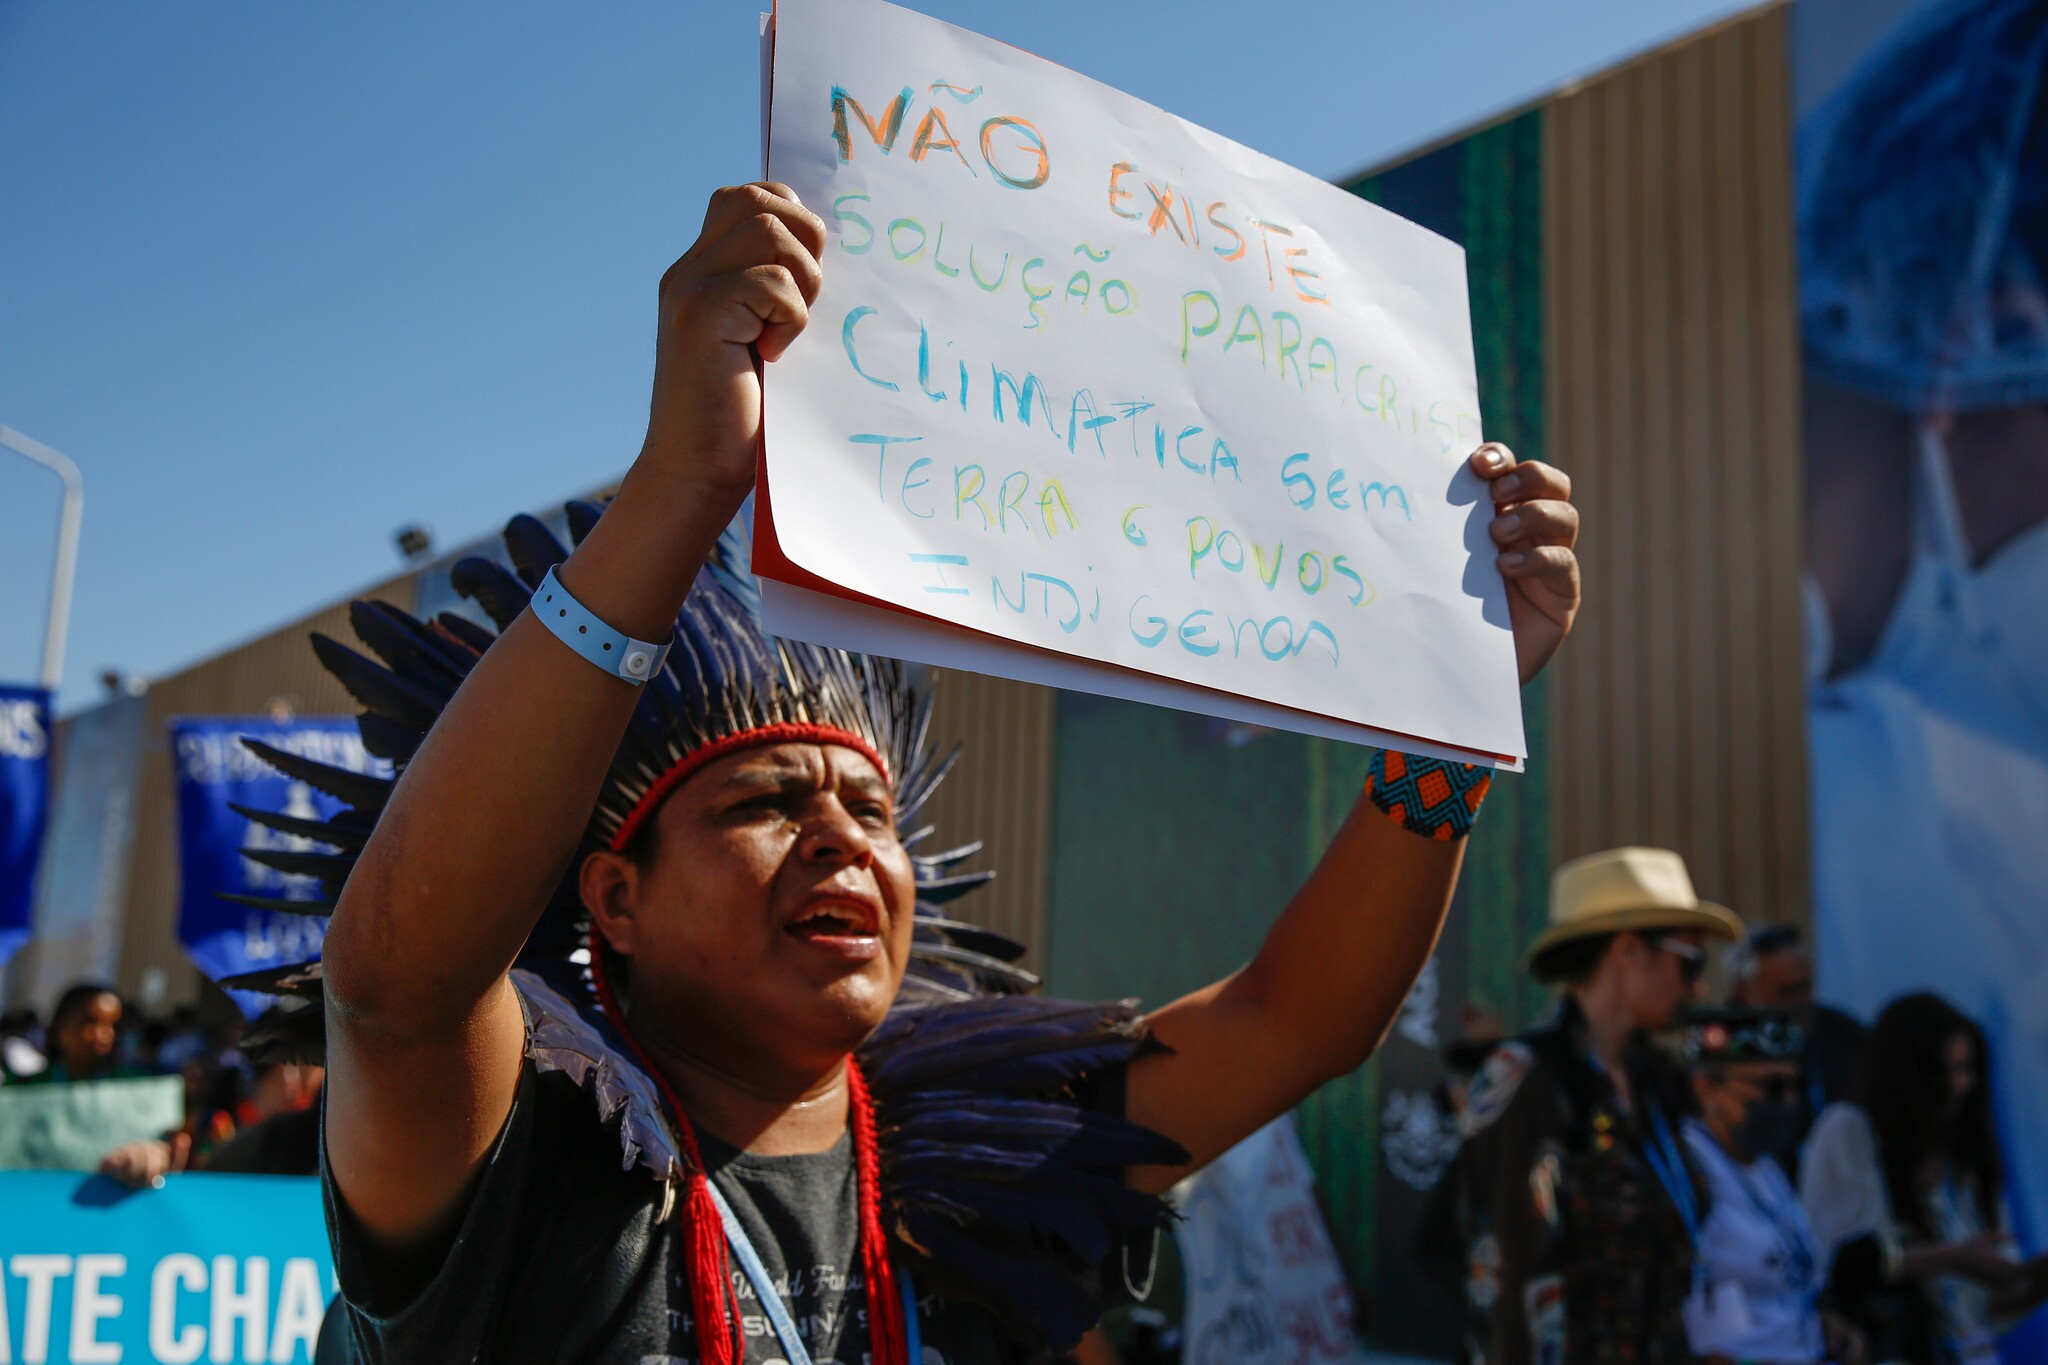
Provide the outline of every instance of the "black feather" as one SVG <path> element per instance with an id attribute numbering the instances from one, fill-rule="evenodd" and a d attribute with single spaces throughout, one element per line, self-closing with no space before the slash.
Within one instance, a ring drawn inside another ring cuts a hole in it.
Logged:
<path id="1" fill-rule="evenodd" d="M 1055 1353 L 1070 1349 L 1098 1320 L 1102 1309 L 1077 1276 L 1049 1266 L 1045 1251 L 1022 1243 L 1012 1251 L 999 1250 L 985 1237 L 970 1236 L 938 1219 L 909 1223 L 905 1228 L 925 1254 L 925 1266 L 938 1272 L 930 1277 L 980 1290 L 1007 1321 L 1018 1326 L 1026 1337 L 1036 1337 Z"/>
<path id="2" fill-rule="evenodd" d="M 332 766 L 286 752 L 256 739 L 244 737 L 242 742 L 247 749 L 269 766 L 286 776 L 303 782 L 314 789 L 356 807 L 381 809 L 394 783 L 389 779 Z"/>
<path id="3" fill-rule="evenodd" d="M 423 731 L 432 727 L 453 688 L 437 688 L 406 678 L 323 634 L 312 635 L 313 650 L 327 670 L 366 708 Z"/>
<path id="4" fill-rule="evenodd" d="M 601 506 L 582 500 L 575 500 L 568 503 L 565 508 L 566 518 L 572 542 L 579 546 L 595 528 L 603 510 Z"/>
<path id="5" fill-rule="evenodd" d="M 322 972 L 320 962 L 314 961 L 272 967 L 222 978 L 217 981 L 223 988 L 277 995 L 291 995 L 319 998 L 322 993 Z"/>
<path id="6" fill-rule="evenodd" d="M 244 847 L 240 851 L 244 858 L 290 876 L 305 876 L 338 882 L 355 862 L 355 855 L 253 847 Z"/>
<path id="7" fill-rule="evenodd" d="M 365 645 L 395 671 L 410 678 L 433 679 L 445 685 L 447 693 L 464 678 L 475 658 L 458 650 L 432 628 L 385 602 L 360 600 L 350 604 L 350 624 Z"/>
<path id="8" fill-rule="evenodd" d="M 503 564 L 485 557 L 470 556 L 458 561 L 451 571 L 451 586 L 461 595 L 476 602 L 492 620 L 501 632 L 509 628 L 529 604 L 532 590 Z"/>
<path id="9" fill-rule="evenodd" d="M 1026 1093 L 1059 1087 L 1086 1073 L 1135 1057 L 1143 1040 L 1132 1007 L 1010 997 L 889 1018 L 862 1051 L 872 1058 L 869 1080 L 877 1092 L 909 1092 L 957 1075 L 974 1074 L 982 1087 Z"/>
<path id="10" fill-rule="evenodd" d="M 992 1302 L 1024 1339 L 1067 1346 L 1100 1315 L 1086 1276 L 1133 1232 L 1165 1226 L 1172 1216 L 1162 1200 L 1127 1187 L 1123 1172 L 1132 1165 L 1185 1165 L 1188 1154 L 1175 1143 L 1115 1115 L 1084 1110 L 1070 1095 L 1075 1082 L 1144 1050 L 1147 1039 L 1133 1005 L 1076 1003 L 1012 997 L 895 1011 L 862 1050 L 863 1065 L 876 1098 L 887 1213 L 906 1241 L 922 1253 L 920 1268 L 931 1279 Z"/>
<path id="11" fill-rule="evenodd" d="M 1012 1146 L 1059 1158 L 1083 1169 L 1120 1171 L 1134 1165 L 1185 1165 L 1189 1155 L 1175 1142 L 1117 1115 L 1083 1108 L 1069 1101 L 1051 1101 L 990 1094 L 980 1091 L 942 1091 L 916 1094 L 893 1103 L 889 1122 L 927 1137 L 941 1134 L 971 1143 L 1006 1142 Z"/>
<path id="12" fill-rule="evenodd" d="M 215 892 L 218 899 L 251 908 L 271 912 L 320 917 L 330 916 L 337 903 L 334 899 L 292 899 L 261 896 L 231 892 Z"/>
<path id="13" fill-rule="evenodd" d="M 240 1050 L 267 1063 L 289 1063 L 318 1064 L 324 1061 L 324 1009 L 319 1001 L 299 996 L 284 998 L 253 1021 L 243 1033 L 237 1045 Z"/>
<path id="14" fill-rule="evenodd" d="M 568 551 L 542 521 L 529 515 L 522 514 L 512 518 L 502 535 L 516 573 L 530 588 L 537 588 L 548 570 L 568 559 Z"/>
<path id="15" fill-rule="evenodd" d="M 968 923 L 933 914 L 919 914 L 915 921 L 917 936 L 921 940 L 927 936 L 1007 962 L 1015 962 L 1027 953 L 1026 945 L 999 933 Z"/>
<path id="16" fill-rule="evenodd" d="M 307 838 L 339 849 L 358 850 L 366 844 L 372 825 L 353 818 L 355 812 L 345 811 L 330 820 L 311 819 L 228 802 L 229 809 L 248 820 L 278 832 L 297 837 Z"/>
<path id="17" fill-rule="evenodd" d="M 1020 994 L 1035 990 L 1042 982 L 1035 974 L 1003 960 L 941 942 L 917 940 L 911 946 L 912 955 L 922 961 L 946 966 L 967 974 L 973 981 L 985 983 L 984 993 Z"/>
<path id="18" fill-rule="evenodd" d="M 358 717 L 358 730 L 367 752 L 400 768 L 409 763 L 428 733 L 419 727 L 374 711 L 366 711 Z"/>
<path id="19" fill-rule="evenodd" d="M 469 618 L 451 610 L 438 614 L 435 618 L 434 625 L 480 656 L 494 643 L 497 637 L 493 633 Z"/>
<path id="20" fill-rule="evenodd" d="M 940 878 L 919 879 L 916 883 L 916 893 L 919 900 L 936 905 L 947 904 L 985 885 L 997 876 L 993 870 Z"/>
<path id="21" fill-rule="evenodd" d="M 981 852 L 984 847 L 984 841 L 977 840 L 969 844 L 934 854 L 915 855 L 911 861 L 919 867 L 942 871 Z M 919 833 L 919 837 L 931 833 L 933 827 L 927 827 Z M 907 849 L 915 840 L 901 840 Z"/>

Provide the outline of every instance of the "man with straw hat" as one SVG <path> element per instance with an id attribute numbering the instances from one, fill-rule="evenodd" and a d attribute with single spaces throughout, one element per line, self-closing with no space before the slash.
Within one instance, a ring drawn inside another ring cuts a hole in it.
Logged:
<path id="1" fill-rule="evenodd" d="M 1676 1135 L 1669 1079 L 1643 1041 L 1643 1034 L 1667 1027 L 1699 989 L 1709 940 L 1736 941 L 1743 924 L 1733 912 L 1698 898 L 1682 858 L 1666 849 L 1613 849 L 1566 862 L 1553 876 L 1549 924 L 1528 955 L 1531 973 L 1561 990 L 1560 1007 L 1549 1019 L 1493 1052 L 1472 1087 L 1464 1120 L 1465 1144 L 1445 1179 L 1467 1262 L 1464 1277 L 1471 1312 L 1468 1357 L 1504 1365 L 1532 1362 L 1673 1362 L 1690 1360 L 1682 1313 L 1693 1279 L 1692 1233 L 1698 1226 L 1701 1197 Z"/>

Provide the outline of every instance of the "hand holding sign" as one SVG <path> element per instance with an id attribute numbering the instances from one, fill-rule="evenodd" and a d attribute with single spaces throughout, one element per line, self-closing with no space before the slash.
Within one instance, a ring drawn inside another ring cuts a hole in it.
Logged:
<path id="1" fill-rule="evenodd" d="M 662 277 L 656 371 L 646 454 L 674 476 L 730 496 L 735 507 L 755 480 L 762 397 L 755 359 L 775 361 L 804 328 L 823 279 L 817 258 L 825 243 L 825 226 L 782 185 L 756 184 L 720 189 L 712 197 L 700 237 Z"/>
<path id="2" fill-rule="evenodd" d="M 1472 454 L 1472 469 L 1488 482 L 1496 513 L 1488 532 L 1500 549 L 1497 563 L 1508 584 L 1508 598 L 1520 677 L 1525 684 L 1540 672 L 1571 629 L 1580 602 L 1580 574 L 1574 548 L 1580 518 L 1570 499 L 1570 479 L 1561 472 L 1537 462 L 1517 463 L 1511 450 L 1491 441 Z"/>
<path id="3" fill-rule="evenodd" d="M 1536 473 L 1501 505 L 1527 527 L 1496 530 L 1469 454 L 1480 435 L 1461 251 L 1381 209 L 1050 63 L 873 0 L 783 0 L 775 23 L 770 168 L 825 220 L 817 319 L 773 370 L 755 556 L 772 628 L 789 634 L 1514 767 L 1523 749 L 1514 659 L 1528 676 L 1562 637 L 1576 598 L 1562 482 Z M 1496 564 L 1494 534 L 1521 560 Z"/>

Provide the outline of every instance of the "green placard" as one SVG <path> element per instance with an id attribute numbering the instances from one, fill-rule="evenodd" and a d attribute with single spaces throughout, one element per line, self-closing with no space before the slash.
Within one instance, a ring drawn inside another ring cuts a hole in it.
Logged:
<path id="1" fill-rule="evenodd" d="M 123 1142 L 160 1135 L 183 1124 L 185 1100 L 184 1083 L 178 1076 L 83 1082 L 16 1085 L 0 1088 L 0 1169 L 96 1170 L 102 1157 Z"/>

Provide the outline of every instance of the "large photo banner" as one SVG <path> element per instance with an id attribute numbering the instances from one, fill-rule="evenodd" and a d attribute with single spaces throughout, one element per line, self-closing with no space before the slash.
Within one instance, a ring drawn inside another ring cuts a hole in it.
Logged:
<path id="1" fill-rule="evenodd" d="M 1796 12 L 1797 176 L 1808 471 L 1814 915 L 1822 995 L 1868 1019 L 1904 993 L 1933 991 L 1982 1024 L 1990 1042 L 1992 1094 L 2010 1169 L 2006 1197 L 2020 1243 L 2038 1253 L 2048 1239 L 2048 992 L 2041 985 L 2048 949 L 2048 344 L 2048 5 L 2034 0 L 1802 0 Z M 2007 1357 L 2048 1361 L 2048 1334 L 2038 1316 Z"/>
<path id="2" fill-rule="evenodd" d="M 316 878 L 283 872 L 244 857 L 243 849 L 260 848 L 281 852 L 329 851 L 309 839 L 268 830 L 235 808 L 281 811 L 308 820 L 328 818 L 341 808 L 340 801 L 265 766 L 241 741 L 251 737 L 272 747 L 358 772 L 389 771 L 364 750 L 355 720 L 343 717 L 309 717 L 280 722 L 259 718 L 208 717 L 173 720 L 170 733 L 177 794 L 181 887 L 178 936 L 192 960 L 214 979 L 317 956 L 326 921 L 320 917 L 252 907 L 229 899 L 233 896 L 300 901 L 317 900 L 320 888 Z M 266 997 L 237 991 L 238 1002 L 251 1015 L 263 1006 Z"/>
<path id="3" fill-rule="evenodd" d="M 767 169 L 825 219 L 824 284 L 808 329 L 768 374 L 756 558 L 771 627 L 780 632 L 1323 734 L 1513 766 L 1526 753 L 1505 594 L 1485 529 L 1491 504 L 1464 461 L 1482 438 L 1462 249 L 1351 194 L 1031 54 L 875 0 L 782 0 L 774 19 Z"/>
<path id="4" fill-rule="evenodd" d="M 260 1176 L 184 1175 L 168 1177 L 162 1189 L 128 1191 L 101 1177 L 45 1172 L 0 1172 L 0 1361 L 36 1365 L 110 1365 L 113 1361 L 178 1365 L 230 1361 L 304 1365 L 312 1360 L 326 1306 L 336 1290 L 316 1179 Z"/>
<path id="5" fill-rule="evenodd" d="M 30 936 L 35 883 L 48 819 L 53 728 L 49 694 L 45 689 L 0 684 L 0 965 L 4 965 Z"/>

